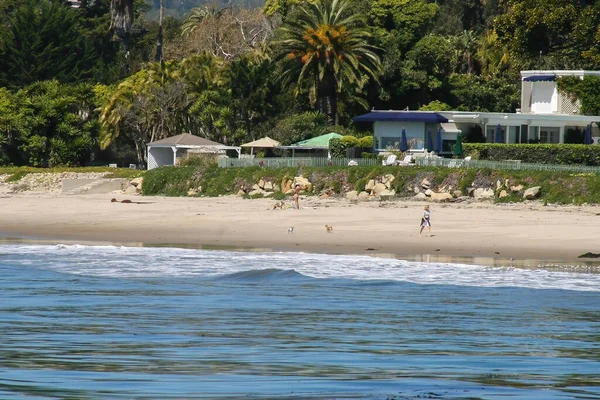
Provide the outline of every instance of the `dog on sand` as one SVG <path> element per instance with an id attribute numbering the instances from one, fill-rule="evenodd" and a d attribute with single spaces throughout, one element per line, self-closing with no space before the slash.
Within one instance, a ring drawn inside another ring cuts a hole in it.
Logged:
<path id="1" fill-rule="evenodd" d="M 278 209 L 282 210 L 284 208 L 285 204 L 283 201 L 279 201 L 275 203 L 273 207 L 273 210 Z"/>
<path id="2" fill-rule="evenodd" d="M 333 231 L 333 227 L 331 225 L 327 225 L 327 223 L 325 226 L 327 234 L 328 233 L 332 233 Z"/>

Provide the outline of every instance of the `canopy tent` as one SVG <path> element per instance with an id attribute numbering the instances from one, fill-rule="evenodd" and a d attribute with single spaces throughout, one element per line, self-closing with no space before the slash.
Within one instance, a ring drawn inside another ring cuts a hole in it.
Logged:
<path id="1" fill-rule="evenodd" d="M 329 143 L 332 138 L 340 139 L 344 136 L 336 133 L 332 132 L 327 134 L 321 135 L 313 138 L 298 142 L 288 146 L 279 146 L 278 149 L 291 149 L 294 156 L 296 150 L 329 150 Z"/>
<path id="2" fill-rule="evenodd" d="M 162 166 L 171 165 L 176 165 L 177 157 L 182 155 L 190 151 L 202 153 L 224 154 L 226 150 L 235 150 L 239 156 L 240 151 L 240 147 L 234 146 L 229 146 L 200 137 L 189 133 L 185 133 L 155 141 L 147 144 L 148 164 L 148 170 Z"/>
<path id="3" fill-rule="evenodd" d="M 280 142 L 277 141 L 267 136 L 266 137 L 247 143 L 241 145 L 241 147 L 251 148 L 251 153 L 250 153 L 252 156 L 254 148 L 275 148 L 279 146 L 280 146 Z"/>

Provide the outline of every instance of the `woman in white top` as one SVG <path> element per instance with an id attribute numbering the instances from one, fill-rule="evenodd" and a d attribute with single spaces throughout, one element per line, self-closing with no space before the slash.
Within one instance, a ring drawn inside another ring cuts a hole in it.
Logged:
<path id="1" fill-rule="evenodd" d="M 425 227 L 429 230 L 427 236 L 431 236 L 431 216 L 430 212 L 429 205 L 428 205 L 424 207 L 424 209 L 423 216 L 422 216 L 420 228 L 420 236 L 422 236 L 422 233 Z"/>

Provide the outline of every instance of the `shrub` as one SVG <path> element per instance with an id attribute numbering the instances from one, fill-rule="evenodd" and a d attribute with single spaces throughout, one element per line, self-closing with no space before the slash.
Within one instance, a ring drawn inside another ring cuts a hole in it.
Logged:
<path id="1" fill-rule="evenodd" d="M 492 144 L 463 143 L 463 153 L 476 159 L 496 161 L 507 160 L 520 160 L 526 163 L 555 164 L 580 164 L 592 166 L 600 166 L 600 146 L 577 144 Z"/>

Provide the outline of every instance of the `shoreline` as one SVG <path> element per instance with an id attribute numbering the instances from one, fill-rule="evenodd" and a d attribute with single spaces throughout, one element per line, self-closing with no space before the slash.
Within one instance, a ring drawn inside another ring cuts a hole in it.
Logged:
<path id="1" fill-rule="evenodd" d="M 516 263 L 531 262 L 584 264 L 599 263 L 600 259 L 578 257 L 585 253 L 600 253 L 600 242 L 596 240 L 600 211 L 600 206 L 544 206 L 538 203 L 500 204 L 475 203 L 465 204 L 426 203 L 411 201 L 352 203 L 342 199 L 321 200 L 315 197 L 301 197 L 301 209 L 272 210 L 274 199 L 245 200 L 235 196 L 207 198 L 129 197 L 133 203 L 111 203 L 112 194 L 100 195 L 61 195 L 39 194 L 0 198 L 0 243 L 10 239 L 32 241 L 88 243 L 145 246 L 217 249 L 237 249 L 245 251 L 285 251 L 328 254 L 365 255 L 430 261 L 444 259 L 485 260 Z M 425 203 L 432 207 L 432 237 L 419 237 L 418 221 Z M 333 225 L 333 233 L 326 233 L 325 224 Z M 286 233 L 289 226 L 294 226 L 294 234 Z"/>

